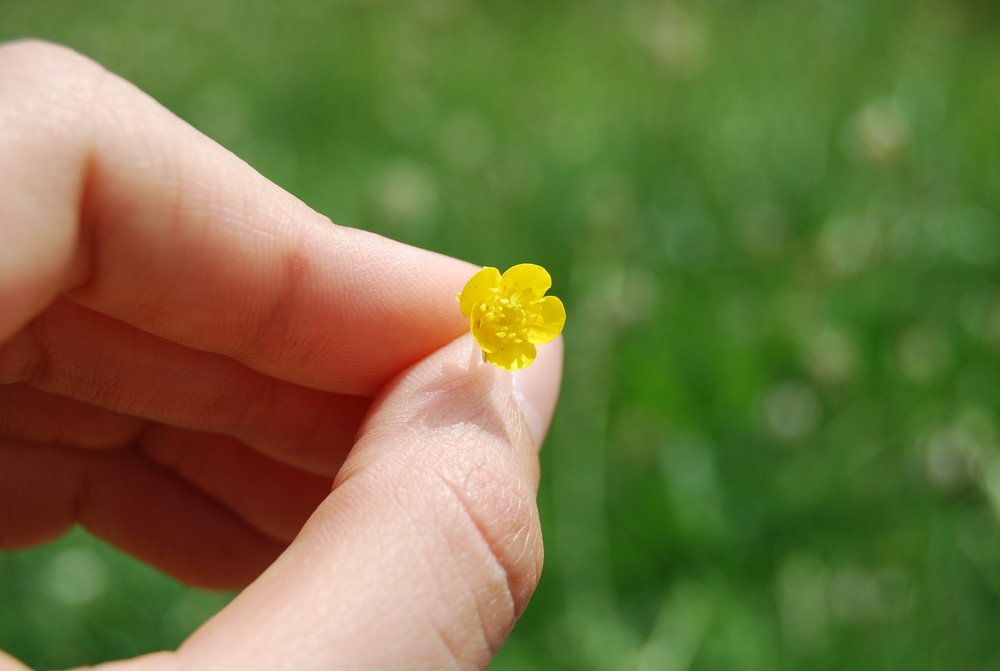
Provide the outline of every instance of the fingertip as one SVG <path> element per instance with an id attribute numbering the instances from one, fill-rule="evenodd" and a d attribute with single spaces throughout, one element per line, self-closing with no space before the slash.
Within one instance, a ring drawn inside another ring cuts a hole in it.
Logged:
<path id="1" fill-rule="evenodd" d="M 471 517 L 476 523 L 463 531 L 473 533 L 502 568 L 513 613 L 518 616 L 526 606 L 540 575 L 543 551 L 535 498 L 539 479 L 537 448 L 549 425 L 558 395 L 562 361 L 562 342 L 540 349 L 536 362 L 516 375 L 483 361 L 481 351 L 468 332 L 401 375 L 387 389 L 363 427 L 354 451 L 338 478 L 338 485 L 356 476 L 371 482 L 373 474 L 384 479 L 391 469 L 399 468 L 415 477 L 429 476 L 424 492 L 434 492 L 443 482 L 461 502 L 464 511 L 457 526 Z M 408 511 L 442 523 L 441 496 L 424 496 Z M 437 533 L 454 533 L 438 527 Z"/>
<path id="2" fill-rule="evenodd" d="M 514 397 L 531 432 L 536 448 L 540 449 L 548 431 L 557 403 L 561 383 L 564 347 L 560 337 L 545 345 L 538 346 L 538 354 L 533 364 L 524 369 L 511 373 Z"/>

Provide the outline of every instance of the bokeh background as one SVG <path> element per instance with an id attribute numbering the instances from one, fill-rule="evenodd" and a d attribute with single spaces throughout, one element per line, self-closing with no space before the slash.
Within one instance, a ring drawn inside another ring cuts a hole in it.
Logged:
<path id="1" fill-rule="evenodd" d="M 70 45 L 124 76 L 294 194 L 339 222 L 499 268 L 528 260 L 548 267 L 569 310 L 565 395 L 545 450 L 540 503 L 548 547 L 545 574 L 533 602 L 494 664 L 494 669 L 675 670 L 690 669 L 1000 669 L 1000 100 L 1000 5 L 989 0 L 782 0 L 478 2 L 451 0 L 396 2 L 0 0 L 0 38 L 35 36 Z M 76 531 L 52 546 L 0 556 L 0 646 L 41 669 L 78 665 L 174 646 L 230 596 L 189 590 Z"/>

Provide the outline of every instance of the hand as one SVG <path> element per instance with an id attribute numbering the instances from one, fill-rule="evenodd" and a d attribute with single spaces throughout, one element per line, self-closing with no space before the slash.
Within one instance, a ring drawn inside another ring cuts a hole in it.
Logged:
<path id="1" fill-rule="evenodd" d="M 18 548 L 46 542 L 76 524 L 192 585 L 247 589 L 175 652 L 154 654 L 116 665 L 128 669 L 425 669 L 486 667 L 538 582 L 542 551 L 534 498 L 538 479 L 536 449 L 547 428 L 558 390 L 562 346 L 548 345 L 531 368 L 511 375 L 482 363 L 453 298 L 476 268 L 459 261 L 330 223 L 118 78 L 69 51 L 42 43 L 0 46 L 0 515 L 0 548 Z M 23 668 L 0 654 L 0 669 Z"/>

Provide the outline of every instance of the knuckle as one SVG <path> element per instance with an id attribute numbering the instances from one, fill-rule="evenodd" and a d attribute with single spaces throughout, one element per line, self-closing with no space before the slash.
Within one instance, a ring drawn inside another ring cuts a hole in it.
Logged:
<path id="1" fill-rule="evenodd" d="M 485 458 L 465 465 L 461 472 L 441 474 L 460 505 L 463 516 L 470 522 L 466 528 L 475 535 L 491 561 L 482 565 L 494 567 L 491 578 L 493 596 L 481 607 L 492 607 L 498 593 L 509 603 L 511 620 L 517 618 L 527 605 L 540 577 L 542 558 L 541 532 L 533 488 L 522 482 L 515 480 L 494 460 Z"/>

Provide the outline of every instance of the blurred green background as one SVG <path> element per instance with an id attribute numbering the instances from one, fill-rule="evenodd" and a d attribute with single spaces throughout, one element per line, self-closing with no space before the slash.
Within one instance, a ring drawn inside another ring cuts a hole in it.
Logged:
<path id="1" fill-rule="evenodd" d="M 1000 219 L 1000 5 L 989 0 L 784 0 L 505 2 L 418 0 L 411 2 L 148 2 L 0 0 L 0 38 L 36 36 L 70 45 L 124 76 L 294 194 L 339 222 L 502 269 L 522 260 L 545 264 L 569 310 L 564 396 L 545 450 L 540 502 L 547 545 L 546 570 L 534 601 L 495 662 L 494 669 L 680 670 L 685 669 L 1000 669 Z M 226 595 L 192 592 L 77 532 L 52 546 L 0 556 L 0 646 L 40 669 L 79 665 L 173 646 L 228 599 Z"/>

